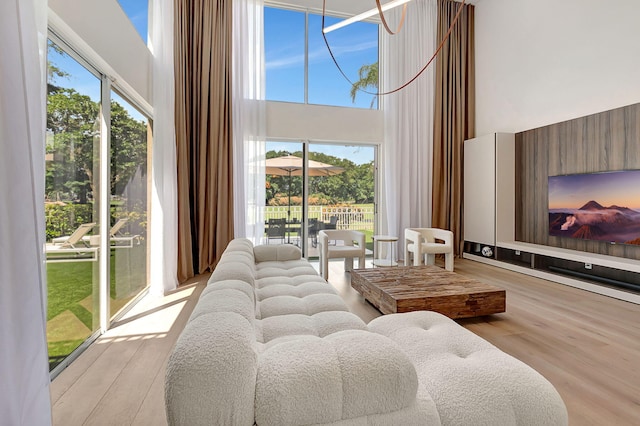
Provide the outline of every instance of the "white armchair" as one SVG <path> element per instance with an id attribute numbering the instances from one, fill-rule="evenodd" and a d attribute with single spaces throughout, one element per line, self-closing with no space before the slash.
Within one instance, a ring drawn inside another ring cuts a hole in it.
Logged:
<path id="1" fill-rule="evenodd" d="M 414 256 L 412 265 L 416 266 L 421 265 L 424 258 L 424 264 L 434 264 L 435 254 L 445 254 L 445 269 L 452 272 L 454 268 L 453 235 L 451 231 L 435 228 L 405 228 L 405 246 L 404 255 L 405 265 L 409 265 L 410 255 Z M 442 239 L 443 243 L 435 242 Z"/>
<path id="2" fill-rule="evenodd" d="M 332 258 L 345 258 L 345 271 L 349 271 L 353 269 L 353 258 L 358 258 L 358 268 L 365 268 L 365 236 L 362 232 L 350 230 L 323 230 L 318 233 L 318 243 L 320 262 L 320 273 L 324 279 L 328 279 L 328 260 Z M 329 245 L 329 241 L 335 241 L 337 245 Z"/>

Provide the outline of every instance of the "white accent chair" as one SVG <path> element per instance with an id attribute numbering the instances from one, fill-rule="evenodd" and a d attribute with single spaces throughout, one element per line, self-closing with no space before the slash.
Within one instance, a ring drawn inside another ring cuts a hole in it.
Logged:
<path id="1" fill-rule="evenodd" d="M 358 268 L 365 268 L 365 236 L 362 232 L 351 230 L 323 230 L 318 233 L 318 242 L 320 262 L 320 274 L 324 279 L 328 279 L 328 261 L 332 258 L 345 258 L 345 271 L 351 271 L 353 268 L 353 259 L 358 257 Z M 329 245 L 329 241 L 336 241 L 335 245 Z"/>
<path id="2" fill-rule="evenodd" d="M 451 231 L 435 228 L 405 228 L 405 234 L 404 257 L 405 265 L 409 265 L 410 255 L 414 256 L 412 265 L 417 266 L 422 264 L 424 258 L 424 264 L 434 264 L 435 254 L 445 254 L 445 269 L 448 271 L 454 271 L 453 234 Z M 442 243 L 436 242 L 436 240 L 442 240 Z"/>

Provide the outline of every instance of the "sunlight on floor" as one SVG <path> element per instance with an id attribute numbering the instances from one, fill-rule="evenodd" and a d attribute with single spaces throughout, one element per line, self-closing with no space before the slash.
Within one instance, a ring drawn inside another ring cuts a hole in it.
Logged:
<path id="1" fill-rule="evenodd" d="M 171 329 L 180 314 L 185 307 L 190 296 L 194 293 L 196 286 L 192 285 L 179 289 L 165 297 L 158 297 L 150 294 L 146 296 L 108 331 L 98 339 L 97 344 L 117 342 L 128 340 L 135 340 L 157 338 L 164 338 Z M 140 333 L 143 329 L 145 333 Z"/>

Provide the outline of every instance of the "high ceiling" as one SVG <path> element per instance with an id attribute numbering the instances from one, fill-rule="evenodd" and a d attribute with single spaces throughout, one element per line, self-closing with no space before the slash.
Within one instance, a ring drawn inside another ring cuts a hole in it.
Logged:
<path id="1" fill-rule="evenodd" d="M 354 15 L 373 8 L 376 6 L 375 0 L 326 0 L 326 7 L 328 12 L 340 14 Z M 322 0 L 275 0 L 273 1 L 265 0 L 266 3 L 270 5 L 284 5 L 314 10 L 322 10 L 323 2 Z M 466 0 L 467 4 L 477 4 L 482 0 Z M 383 4 L 391 0 L 382 0 Z M 458 2 L 462 0 L 454 0 Z"/>

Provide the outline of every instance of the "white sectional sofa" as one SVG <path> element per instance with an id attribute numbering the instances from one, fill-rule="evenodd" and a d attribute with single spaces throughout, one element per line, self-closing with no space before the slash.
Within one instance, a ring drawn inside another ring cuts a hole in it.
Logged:
<path id="1" fill-rule="evenodd" d="M 351 313 L 339 295 L 291 245 L 253 246 L 249 240 L 237 239 L 229 244 L 200 298 L 168 361 L 165 388 L 167 418 L 170 425 L 300 425 L 323 424 L 340 425 L 564 425 L 568 423 L 564 403 L 552 385 L 537 372 L 442 315 L 431 312 L 418 312 L 383 316 L 367 324 Z"/>

